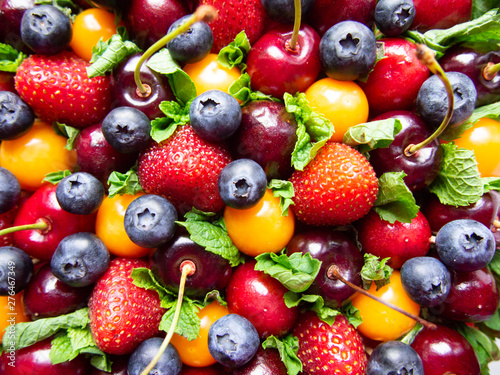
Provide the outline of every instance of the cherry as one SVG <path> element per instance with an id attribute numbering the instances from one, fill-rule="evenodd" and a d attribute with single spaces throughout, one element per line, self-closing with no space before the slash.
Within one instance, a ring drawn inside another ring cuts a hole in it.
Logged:
<path id="1" fill-rule="evenodd" d="M 432 29 L 447 29 L 459 23 L 467 22 L 471 18 L 472 6 L 472 0 L 417 0 L 413 0 L 415 8 L 415 18 L 412 24 L 412 29 L 416 29 L 422 32 Z"/>
<path id="2" fill-rule="evenodd" d="M 15 93 L 16 93 L 14 81 L 14 75 L 13 73 L 5 72 L 0 72 L 0 91 L 9 91 Z"/>
<path id="3" fill-rule="evenodd" d="M 16 49 L 29 53 L 30 49 L 23 43 L 20 33 L 21 20 L 25 11 L 34 7 L 35 0 L 4 0 L 0 2 L 0 37 L 4 42 L 9 44 Z"/>
<path id="4" fill-rule="evenodd" d="M 258 351 L 250 361 L 244 365 L 233 370 L 232 375 L 268 375 L 287 375 L 288 373 L 286 368 L 281 359 L 278 351 L 272 348 L 266 349 L 259 347 Z"/>
<path id="5" fill-rule="evenodd" d="M 242 315 L 250 321 L 255 327 L 261 338 L 265 338 L 271 335 L 278 336 L 282 336 L 292 329 L 298 316 L 298 307 L 289 308 L 285 305 L 284 298 L 284 294 L 289 291 L 277 280 L 261 271 L 254 269 L 256 262 L 255 260 L 251 260 L 235 269 L 229 282 L 226 288 L 226 298 L 230 312 Z"/>
<path id="6" fill-rule="evenodd" d="M 243 106 L 241 124 L 231 143 L 233 145 L 232 152 L 235 159 L 244 158 L 248 158 L 257 162 L 265 171 L 268 179 L 276 178 L 281 179 L 285 179 L 289 177 L 293 170 L 291 163 L 291 155 L 297 141 L 297 123 L 294 116 L 286 111 L 284 104 L 276 102 L 259 100 L 260 101 L 252 101 Z"/>

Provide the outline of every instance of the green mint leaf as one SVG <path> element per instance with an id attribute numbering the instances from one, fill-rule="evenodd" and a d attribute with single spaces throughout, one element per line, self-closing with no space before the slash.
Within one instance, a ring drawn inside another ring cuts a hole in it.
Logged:
<path id="1" fill-rule="evenodd" d="M 294 191 L 293 184 L 289 181 L 282 180 L 276 179 L 272 179 L 268 184 L 268 188 L 272 190 L 275 197 L 280 197 L 281 216 L 288 216 L 288 209 L 290 205 L 294 204 L 293 199 L 294 195 Z"/>
<path id="2" fill-rule="evenodd" d="M 402 127 L 400 120 L 392 118 L 388 119 L 368 122 L 350 127 L 344 135 L 343 142 L 352 147 L 358 146 L 358 149 L 362 154 L 377 148 L 384 148 L 389 146 L 393 141 L 395 136 L 401 131 Z"/>
<path id="3" fill-rule="evenodd" d="M 90 353 L 88 354 L 92 354 L 90 360 L 91 365 L 99 370 L 111 373 L 112 369 L 112 364 L 109 358 L 110 357 L 103 352 L 101 353 L 103 354 Z"/>
<path id="4" fill-rule="evenodd" d="M 76 16 L 76 15 L 79 11 L 79 7 L 74 3 L 70 0 L 35 0 L 33 5 L 51 5 L 57 8 L 70 18 L 70 19 L 73 23 Z"/>
<path id="5" fill-rule="evenodd" d="M 152 129 L 151 130 L 151 136 L 153 140 L 159 143 L 167 139 L 174 134 L 178 127 L 186 124 L 190 121 L 189 113 L 189 109 L 192 101 L 189 101 L 186 105 L 181 105 L 174 101 L 162 101 L 159 106 L 160 110 L 165 114 L 165 117 L 157 118 L 151 122 Z"/>
<path id="6" fill-rule="evenodd" d="M 193 207 L 191 211 L 187 212 L 184 216 L 186 222 L 199 221 L 205 221 L 210 222 L 216 219 L 217 214 L 213 212 L 205 212 L 197 209 Z"/>
<path id="7" fill-rule="evenodd" d="M 471 19 L 475 19 L 480 17 L 490 10 L 495 8 L 499 5 L 497 0 L 473 0 L 472 5 L 472 10 Z"/>
<path id="8" fill-rule="evenodd" d="M 299 342 L 298 338 L 291 335 L 288 335 L 282 340 L 272 335 L 263 340 L 262 346 L 264 349 L 273 348 L 278 350 L 281 359 L 287 369 L 288 375 L 296 375 L 302 371 L 303 367 L 302 363 L 298 357 Z"/>
<path id="9" fill-rule="evenodd" d="M 496 191 L 500 191 L 500 177 L 484 177 L 486 178 L 482 178 L 484 189 L 484 191 L 485 193 L 492 190 Z"/>
<path id="10" fill-rule="evenodd" d="M 314 311 L 318 316 L 322 320 L 331 326 L 333 324 L 337 315 L 341 314 L 341 311 L 325 306 L 323 297 L 315 294 L 300 294 L 290 291 L 284 294 L 284 299 L 286 306 L 290 308 L 293 307 L 298 306 L 303 303 L 310 304 L 310 310 Z"/>
<path id="11" fill-rule="evenodd" d="M 298 139 L 292 154 L 292 164 L 295 169 L 302 170 L 315 156 L 321 147 L 330 139 L 334 132 L 333 124 L 322 115 L 312 110 L 308 102 L 304 93 L 298 93 L 295 97 L 285 92 L 284 97 L 285 105 L 287 112 L 294 114 L 298 125 L 297 132 L 296 132 Z"/>
<path id="12" fill-rule="evenodd" d="M 79 355 L 79 351 L 73 349 L 71 342 L 71 340 L 67 334 L 63 333 L 55 336 L 51 341 L 51 348 L 49 353 L 49 357 L 53 365 L 65 362 L 70 361 L 75 358 Z"/>
<path id="13" fill-rule="evenodd" d="M 131 41 L 124 39 L 124 31 L 119 32 L 113 35 L 108 41 L 104 42 L 100 41 L 93 49 L 93 54 L 91 60 L 90 59 L 91 64 L 87 69 L 87 75 L 91 78 L 98 76 L 102 76 L 111 71 L 121 62 L 131 55 L 135 53 L 141 52 L 141 50 L 136 44 Z"/>
<path id="14" fill-rule="evenodd" d="M 376 59 L 372 67 L 369 72 L 365 75 L 360 77 L 358 77 L 357 81 L 360 81 L 366 83 L 368 79 L 370 74 L 374 69 L 377 63 L 381 60 L 386 58 L 385 53 L 385 45 L 382 41 L 377 41 L 376 44 Z"/>
<path id="15" fill-rule="evenodd" d="M 270 100 L 279 102 L 280 100 L 271 96 L 272 95 L 267 95 L 259 91 L 253 91 L 251 88 L 250 77 L 247 73 L 243 73 L 242 75 L 229 86 L 228 93 L 238 100 L 239 100 L 241 107 L 251 101 L 260 100 Z"/>
<path id="16" fill-rule="evenodd" d="M 111 198 L 118 194 L 118 195 L 129 194 L 134 195 L 139 192 L 143 191 L 141 186 L 139 180 L 135 167 L 134 167 L 128 171 L 124 174 L 116 171 L 112 172 L 109 177 L 107 182 L 109 186 L 108 193 L 110 198 Z"/>
<path id="17" fill-rule="evenodd" d="M 321 266 L 321 261 L 311 257 L 309 253 L 301 254 L 303 253 L 294 253 L 289 256 L 285 254 L 265 253 L 259 255 L 255 258 L 257 262 L 255 266 L 256 270 L 262 271 L 278 280 L 291 291 L 299 293 L 308 289 L 318 274 Z"/>
<path id="18" fill-rule="evenodd" d="M 440 172 L 438 176 L 429 187 L 429 191 L 437 195 L 441 203 L 456 206 L 454 207 L 470 205 L 480 199 L 484 192 L 484 188 L 474 155 L 474 151 L 459 148 L 452 142 L 447 144 L 441 144 L 444 153 L 443 160 Z"/>
<path id="19" fill-rule="evenodd" d="M 221 295 L 220 291 L 215 289 L 207 293 L 204 298 L 202 305 L 202 307 L 205 307 L 214 302 L 216 302 L 223 306 L 227 306 L 227 302 L 225 301 Z"/>
<path id="20" fill-rule="evenodd" d="M 66 177 L 72 174 L 73 173 L 69 170 L 65 170 L 63 171 L 51 172 L 45 175 L 44 180 L 43 178 L 42 182 L 48 182 L 55 185 L 56 184 Z"/>
<path id="21" fill-rule="evenodd" d="M 500 102 L 497 102 L 490 104 L 479 107 L 475 109 L 470 117 L 463 123 L 458 126 L 454 127 L 448 127 L 439 137 L 445 141 L 451 141 L 461 137 L 465 130 L 473 127 L 481 118 L 485 118 L 498 119 L 500 116 Z"/>
<path id="22" fill-rule="evenodd" d="M 196 339 L 199 335 L 201 320 L 197 314 L 200 310 L 200 306 L 188 298 L 184 298 L 181 307 L 179 319 L 174 332 L 184 337 L 190 341 Z M 177 304 L 176 300 L 163 316 L 159 328 L 167 333 L 170 328 Z"/>
<path id="23" fill-rule="evenodd" d="M 234 67 L 238 67 L 242 72 L 247 68 L 244 62 L 249 51 L 251 47 L 250 43 L 245 31 L 242 31 L 238 34 L 237 34 L 233 42 L 230 43 L 219 51 L 218 58 L 218 62 L 223 66 L 231 70 Z"/>
<path id="24" fill-rule="evenodd" d="M 416 203 L 415 199 L 412 193 L 405 184 L 404 177 L 407 175 L 403 172 L 388 172 L 379 177 L 379 191 L 374 205 L 374 209 L 382 219 L 387 221 L 393 224 L 395 221 L 399 221 L 403 223 L 410 223 L 417 215 L 419 211 L 419 207 Z"/>
<path id="25" fill-rule="evenodd" d="M 15 73 L 18 67 L 27 56 L 27 55 L 14 49 L 13 47 L 7 44 L 0 43 L 0 71 Z"/>
<path id="26" fill-rule="evenodd" d="M 167 76 L 173 92 L 176 98 L 183 106 L 197 96 L 195 84 L 188 75 L 188 74 L 184 72 L 178 64 L 172 57 L 167 48 L 163 48 L 152 56 L 151 57 L 146 64 L 150 69 L 156 72 Z"/>
<path id="27" fill-rule="evenodd" d="M 385 263 L 391 258 L 385 258 L 381 260 L 377 256 L 367 253 L 364 256 L 364 264 L 361 271 L 361 275 L 363 284 L 363 288 L 366 290 L 370 289 L 372 282 L 375 282 L 377 290 L 386 285 L 390 282 L 389 280 L 393 270 L 390 266 Z"/>
<path id="28" fill-rule="evenodd" d="M 412 344 L 415 338 L 418 334 L 424 328 L 421 324 L 417 322 L 413 328 L 401 338 L 398 340 L 409 345 L 411 345 Z"/>
<path id="29" fill-rule="evenodd" d="M 500 351 L 494 340 L 488 336 L 483 332 L 477 329 L 462 323 L 463 324 L 458 324 L 456 328 L 458 332 L 464 336 L 471 345 L 475 352 L 481 367 L 481 373 L 483 374 L 488 368 L 488 363 L 493 360 L 497 360 L 500 359 Z"/>
<path id="30" fill-rule="evenodd" d="M 30 322 L 23 322 L 15 325 L 15 339 L 14 346 L 16 350 L 27 347 L 54 335 L 63 329 L 76 328 L 85 328 L 90 322 L 88 312 L 89 308 L 82 308 L 71 313 L 49 318 L 40 319 Z M 6 334 L 10 334 L 10 332 L 6 332 Z"/>
<path id="31" fill-rule="evenodd" d="M 133 269 L 131 273 L 131 277 L 133 280 L 133 284 L 143 289 L 152 290 L 156 291 L 161 301 L 169 298 L 173 298 L 174 294 L 164 287 L 150 269 L 145 267 L 139 267 Z"/>
<path id="32" fill-rule="evenodd" d="M 80 130 L 62 123 L 60 123 L 56 121 L 57 122 L 54 122 L 52 126 L 55 132 L 55 133 L 68 139 L 66 144 L 65 149 L 70 150 L 72 150 L 76 138 L 80 132 Z"/>
<path id="33" fill-rule="evenodd" d="M 342 314 L 348 319 L 349 323 L 355 327 L 356 328 L 363 322 L 361 314 L 359 310 L 350 302 L 340 307 L 340 309 Z"/>
<path id="34" fill-rule="evenodd" d="M 483 325 L 494 331 L 500 331 L 500 306 L 491 317 L 487 320 L 481 323 L 481 325 Z"/>
<path id="35" fill-rule="evenodd" d="M 496 251 L 492 259 L 488 265 L 488 267 L 495 276 L 499 279 L 500 279 L 500 252 Z"/>

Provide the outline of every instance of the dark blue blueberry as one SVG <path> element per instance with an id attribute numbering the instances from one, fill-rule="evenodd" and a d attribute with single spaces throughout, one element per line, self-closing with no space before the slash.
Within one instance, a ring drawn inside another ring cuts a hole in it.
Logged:
<path id="1" fill-rule="evenodd" d="M 251 322 L 242 316 L 234 313 L 223 316 L 215 321 L 210 328 L 208 334 L 208 348 L 210 353 L 216 361 L 225 366 L 232 368 L 236 368 L 242 366 L 253 358 L 259 347 L 260 341 L 257 331 Z"/>
<path id="2" fill-rule="evenodd" d="M 0 91 L 0 140 L 10 140 L 18 138 L 28 132 L 34 124 L 35 116 L 31 108 L 16 94 L 9 91 Z"/>
<path id="3" fill-rule="evenodd" d="M 366 375 L 378 375 L 401 374 L 424 375 L 424 370 L 422 360 L 416 351 L 409 345 L 400 341 L 387 341 L 376 346 L 371 354 L 367 364 L 367 368 Z"/>
<path id="4" fill-rule="evenodd" d="M 39 5 L 25 11 L 22 17 L 20 31 L 23 42 L 37 54 L 48 55 L 53 55 L 63 51 L 68 47 L 72 37 L 72 25 L 69 17 L 57 8 L 51 5 Z"/>
<path id="5" fill-rule="evenodd" d="M 69 235 L 61 240 L 54 253 L 51 259 L 50 266 L 53 274 L 64 283 L 73 287 L 83 287 L 91 285 L 104 275 L 109 266 L 110 260 L 110 255 L 103 241 L 97 235 L 87 232 L 81 232 Z"/>
<path id="6" fill-rule="evenodd" d="M 182 64 L 198 62 L 208 55 L 212 48 L 213 44 L 213 34 L 209 25 L 205 22 L 200 21 L 192 24 L 188 30 L 171 40 L 166 46 L 174 60 Z M 186 15 L 173 23 L 169 28 L 168 33 L 172 32 L 184 23 L 192 15 Z"/>
<path id="7" fill-rule="evenodd" d="M 265 170 L 257 163 L 250 159 L 237 159 L 224 167 L 220 173 L 218 179 L 218 188 L 221 198 L 227 206 L 238 209 L 245 209 L 254 206 L 264 196 L 267 186 L 267 180 Z"/>
<path id="8" fill-rule="evenodd" d="M 415 7 L 412 0 L 379 0 L 376 5 L 374 16 L 375 23 L 379 30 L 385 35 L 389 37 L 394 37 L 400 35 L 410 27 L 415 17 Z"/>
<path id="9" fill-rule="evenodd" d="M 193 129 L 201 138 L 210 142 L 219 142 L 228 138 L 236 132 L 240 125 L 242 116 L 242 110 L 237 100 L 230 95 L 220 90 L 209 90 L 196 97 L 191 104 L 189 113 L 190 117 L 190 122 Z"/>
<path id="10" fill-rule="evenodd" d="M 406 261 L 401 268 L 401 279 L 404 289 L 412 300 L 422 306 L 431 307 L 438 305 L 445 301 L 451 289 L 451 275 L 446 266 L 436 258 L 423 256 L 424 257 L 415 257 Z"/>
<path id="11" fill-rule="evenodd" d="M 0 167 L 0 214 L 4 213 L 8 211 L 14 207 L 18 202 L 20 197 L 21 191 L 21 187 L 19 182 L 15 175 L 7 169 L 3 167 Z"/>
<path id="12" fill-rule="evenodd" d="M 139 375 L 146 368 L 157 353 L 163 341 L 163 339 L 155 337 L 146 340 L 141 343 L 130 356 L 127 367 L 127 371 L 128 375 Z M 180 357 L 175 347 L 171 344 L 169 344 L 157 363 L 153 368 L 149 374 L 160 375 L 177 375 L 181 372 L 182 364 Z"/>
<path id="13" fill-rule="evenodd" d="M 12 246 L 0 247 L 0 295 L 5 296 L 12 296 L 23 290 L 31 279 L 34 270 L 34 266 L 31 258 L 24 251 Z"/>
<path id="14" fill-rule="evenodd" d="M 58 184 L 56 190 L 56 199 L 63 210 L 74 214 L 87 215 L 97 211 L 104 199 L 105 191 L 103 184 L 91 174 L 86 172 L 76 172 L 62 179 Z"/>
<path id="15" fill-rule="evenodd" d="M 284 23 L 294 23 L 295 15 L 295 4 L 294 0 L 261 0 L 261 3 L 271 20 Z M 314 4 L 315 0 L 301 0 L 301 16 L 304 17 Z"/>
<path id="16" fill-rule="evenodd" d="M 151 139 L 151 122 L 145 114 L 139 110 L 132 107 L 122 106 L 114 109 L 107 114 L 102 123 L 102 131 L 104 136 L 108 143 L 120 153 L 133 153 L 138 152 L 145 148 L 149 143 Z"/>
<path id="17" fill-rule="evenodd" d="M 177 213 L 173 205 L 166 198 L 152 194 L 147 194 L 134 199 L 127 208 L 124 217 L 124 225 L 126 233 L 133 242 L 142 247 L 155 248 L 169 241 L 175 233 L 176 226 L 175 222 L 178 217 Z"/>
<path id="18" fill-rule="evenodd" d="M 484 268 L 491 260 L 495 253 L 496 242 L 493 234 L 490 229 L 483 224 L 475 220 L 467 219 L 460 219 L 449 222 L 442 227 L 438 232 L 435 239 L 435 245 L 439 256 L 442 262 L 447 266 L 457 271 L 464 272 L 472 272 Z"/>
<path id="19" fill-rule="evenodd" d="M 377 48 L 374 33 L 365 25 L 356 21 L 342 21 L 330 27 L 322 37 L 320 42 L 319 51 L 320 60 L 324 71 L 331 78 L 338 80 L 354 80 L 360 77 L 367 75 L 373 67 L 376 61 Z"/>
<path id="20" fill-rule="evenodd" d="M 437 75 L 432 75 L 423 83 L 418 92 L 416 104 L 416 111 L 423 119 L 427 123 L 432 126 L 437 127 L 441 124 L 445 117 L 448 107 L 448 98 L 444 84 Z M 453 90 L 454 98 L 453 114 L 448 126 L 453 126 L 461 124 L 469 118 L 474 110 L 477 96 L 477 92 L 473 82 L 469 77 L 462 73 L 458 72 L 447 72 L 446 74 L 449 80 Z"/>

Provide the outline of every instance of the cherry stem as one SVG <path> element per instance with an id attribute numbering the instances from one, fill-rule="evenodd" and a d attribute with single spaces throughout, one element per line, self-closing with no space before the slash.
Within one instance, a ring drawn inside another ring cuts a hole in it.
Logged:
<path id="1" fill-rule="evenodd" d="M 196 271 L 196 266 L 191 260 L 187 260 L 182 262 L 180 266 L 181 272 L 181 278 L 180 280 L 178 297 L 174 314 L 170 328 L 165 337 L 163 342 L 158 351 L 146 368 L 142 371 L 140 375 L 148 375 L 157 363 L 165 351 L 168 346 L 177 326 L 178 320 L 179 320 L 184 293 L 186 278 L 191 275 Z"/>
<path id="2" fill-rule="evenodd" d="M 50 228 L 50 224 L 45 220 L 41 219 L 36 222 L 32 224 L 30 224 L 15 226 L 7 228 L 0 230 L 0 236 L 3 236 L 12 233 L 24 230 L 46 230 Z"/>
<path id="3" fill-rule="evenodd" d="M 301 0 L 294 0 L 295 11 L 294 24 L 292 36 L 289 44 L 288 49 L 292 51 L 297 51 L 297 42 L 301 24 Z"/>
<path id="4" fill-rule="evenodd" d="M 495 64 L 492 62 L 488 62 L 484 68 L 483 69 L 483 76 L 487 81 L 491 81 L 492 80 L 496 77 L 497 73 L 500 72 L 500 63 Z"/>
<path id="5" fill-rule="evenodd" d="M 419 150 L 425 147 L 438 138 L 448 125 L 452 117 L 454 106 L 454 96 L 453 89 L 447 76 L 442 68 L 437 61 L 434 53 L 430 48 L 423 44 L 418 44 L 416 54 L 418 58 L 423 64 L 427 66 L 432 73 L 438 76 L 445 86 L 448 99 L 448 105 L 446 114 L 442 122 L 432 135 L 422 142 L 417 144 L 409 144 L 404 151 L 404 154 L 409 157 L 415 154 Z"/>
<path id="6" fill-rule="evenodd" d="M 404 315 L 418 322 L 427 328 L 431 329 L 435 329 L 438 327 L 434 324 L 420 317 L 410 313 L 389 302 L 385 301 L 378 297 L 368 292 L 362 288 L 352 283 L 344 278 L 340 273 L 339 267 L 333 264 L 328 268 L 327 275 L 330 279 L 336 278 L 338 279 L 356 291 L 368 297 L 389 307 L 394 310 L 399 312 Z"/>
<path id="7" fill-rule="evenodd" d="M 144 96 L 147 92 L 147 88 L 142 83 L 140 76 L 140 70 L 144 62 L 156 52 L 177 36 L 182 34 L 188 30 L 193 23 L 201 21 L 208 22 L 206 23 L 213 21 L 217 15 L 216 9 L 210 5 L 200 5 L 190 17 L 177 28 L 164 36 L 148 48 L 140 58 L 134 71 L 134 80 L 139 92 Z"/>

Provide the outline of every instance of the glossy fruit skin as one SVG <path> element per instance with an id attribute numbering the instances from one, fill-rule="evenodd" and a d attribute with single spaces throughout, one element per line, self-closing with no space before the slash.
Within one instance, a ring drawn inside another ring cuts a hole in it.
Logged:
<path id="1" fill-rule="evenodd" d="M 425 256 L 428 252 L 431 246 L 430 240 L 432 233 L 427 220 L 423 214 L 419 211 L 416 217 L 412 219 L 410 223 L 405 223 L 398 221 L 391 223 L 381 218 L 376 211 L 371 210 L 368 214 L 355 224 L 359 234 L 358 239 L 362 246 L 363 252 L 372 254 L 382 258 L 390 257 L 388 264 L 392 267 L 398 269 L 409 259 L 418 256 Z"/>
<path id="2" fill-rule="evenodd" d="M 253 45 L 247 56 L 247 72 L 250 76 L 252 89 L 279 98 L 283 98 L 284 93 L 287 92 L 293 95 L 298 92 L 304 92 L 309 86 L 315 82 L 321 71 L 321 65 L 319 59 L 319 49 L 320 37 L 310 26 L 303 24 L 299 31 L 296 50 L 292 50 L 288 47 L 292 34 L 292 28 L 288 26 L 276 27 L 260 37 L 258 41 Z"/>
<path id="3" fill-rule="evenodd" d="M 0 249 L 0 296 L 12 296 L 22 291 L 28 283 L 33 275 L 34 267 L 32 259 L 23 251 L 13 246 L 2 246 Z"/>
<path id="4" fill-rule="evenodd" d="M 299 311 L 297 307 L 288 308 L 285 304 L 284 299 L 284 294 L 289 291 L 277 280 L 266 274 L 262 271 L 255 270 L 256 261 L 250 260 L 236 268 L 226 288 L 226 297 L 229 311 L 243 316 L 249 320 L 255 327 L 261 338 L 265 338 L 271 335 L 280 337 L 284 335 L 292 329 L 297 319 Z"/>
<path id="5" fill-rule="evenodd" d="M 424 329 L 417 334 L 411 345 L 416 351 L 422 360 L 426 375 L 443 375 L 447 373 L 452 373 L 458 375 L 480 375 L 480 366 L 475 353 L 471 345 L 461 334 L 454 329 L 444 325 L 438 324 L 436 330 Z"/>
<path id="6" fill-rule="evenodd" d="M 271 252 L 276 253 L 282 250 L 292 237 L 295 229 L 295 217 L 292 209 L 289 209 L 287 216 L 282 216 L 278 197 L 273 196 L 272 190 L 267 189 L 263 197 L 257 204 L 250 208 L 246 209 L 236 209 L 226 206 L 223 215 L 229 236 L 236 247 L 243 253 L 250 256 L 256 256 L 265 252 Z"/>
<path id="7" fill-rule="evenodd" d="M 163 339 L 158 337 L 153 337 L 142 342 L 133 352 L 130 357 L 127 368 L 127 373 L 130 375 L 140 375 L 156 354 L 162 344 Z M 173 345 L 169 344 L 154 367 L 152 371 L 159 375 L 177 375 L 180 373 L 182 364 L 179 354 Z"/>
<path id="8" fill-rule="evenodd" d="M 56 198 L 60 206 L 66 211 L 74 214 L 85 215 L 89 215 L 97 211 L 104 199 L 105 191 L 103 184 L 91 174 L 84 172 L 76 172 L 64 178 L 57 184 L 56 193 Z"/>
<path id="9" fill-rule="evenodd" d="M 369 110 L 368 101 L 364 92 L 356 82 L 335 80 L 328 77 L 322 78 L 313 83 L 305 92 L 306 97 L 312 108 L 323 115 L 334 124 L 335 132 L 330 139 L 337 142 L 342 142 L 345 133 L 349 127 L 368 121 Z"/>
<path id="10" fill-rule="evenodd" d="M 35 116 L 32 110 L 16 93 L 8 91 L 0 91 L 0 103 L 1 107 L 0 116 L 0 140 L 10 140 L 18 138 L 28 132 L 34 124 Z"/>
<path id="11" fill-rule="evenodd" d="M 358 331 L 363 335 L 373 340 L 380 341 L 384 341 L 395 340 L 412 329 L 415 325 L 416 321 L 362 294 L 358 294 L 352 298 L 352 305 L 359 309 L 364 323 L 358 326 Z M 394 270 L 390 278 L 390 283 L 382 287 L 377 291 L 374 282 L 368 292 L 381 298 L 385 301 L 396 305 L 408 312 L 418 316 L 420 312 L 420 305 L 412 301 L 409 296 L 405 292 L 401 282 L 401 276 L 399 271 Z"/>
<path id="12" fill-rule="evenodd" d="M 290 0 L 261 0 L 262 5 L 266 11 L 268 16 L 271 20 L 283 23 L 294 23 L 295 11 L 294 2 Z M 301 16 L 305 17 L 313 5 L 315 1 L 313 0 L 306 0 L 301 2 Z"/>
<path id="13" fill-rule="evenodd" d="M 416 45 L 401 38 L 383 38 L 378 41 L 383 42 L 386 58 L 378 61 L 369 76 L 366 82 L 359 82 L 368 99 L 370 110 L 377 114 L 395 110 L 410 110 L 413 106 L 418 94 L 420 87 L 430 74 L 428 68 L 420 62 L 416 56 Z M 401 85 L 402 80 L 408 84 Z M 384 86 L 384 90 L 379 89 Z"/>
<path id="14" fill-rule="evenodd" d="M 42 221 L 47 223 L 50 226 L 45 230 L 25 230 L 14 233 L 14 239 L 16 246 L 30 255 L 35 258 L 43 260 L 49 260 L 52 256 L 59 242 L 68 235 L 82 231 L 87 232 L 93 232 L 96 217 L 95 214 L 91 215 L 82 215 L 72 214 L 62 209 L 57 201 L 56 194 L 56 185 L 46 184 L 41 187 L 32 195 L 27 200 L 20 208 L 14 222 L 14 226 L 31 224 Z"/>
<path id="15" fill-rule="evenodd" d="M 387 37 L 394 37 L 400 35 L 410 27 L 415 17 L 415 7 L 412 0 L 383 0 L 377 2 L 374 15 L 375 23 L 378 29 Z"/>
<path id="16" fill-rule="evenodd" d="M 393 373 L 410 373 L 416 375 L 424 375 L 424 369 L 422 361 L 417 352 L 409 345 L 400 341 L 391 340 L 378 345 L 371 354 L 367 366 L 367 373 L 371 375 L 381 375 Z"/>
<path id="17" fill-rule="evenodd" d="M 232 371 L 232 375 L 287 375 L 288 373 L 286 368 L 277 350 L 272 348 L 264 349 L 260 346 L 253 358 L 244 365 Z"/>
<path id="18" fill-rule="evenodd" d="M 443 1 L 429 0 L 414 0 L 416 15 L 411 29 L 416 29 L 422 32 L 432 29 L 447 29 L 459 23 L 465 22 L 469 20 L 471 16 L 472 6 L 472 0 L 447 0 Z"/>
<path id="19" fill-rule="evenodd" d="M 191 25 L 187 31 L 179 35 L 168 43 L 167 43 L 166 47 L 169 51 L 173 59 L 179 63 L 179 64 L 192 63 L 202 60 L 211 50 L 213 45 L 213 34 L 209 25 L 205 22 L 196 22 Z M 169 29 L 170 33 L 182 25 L 191 15 L 186 15 L 173 23 Z"/>
<path id="20" fill-rule="evenodd" d="M 0 167 L 0 213 L 3 214 L 14 208 L 18 203 L 20 199 L 21 193 L 21 187 L 18 180 L 14 174 L 10 171 L 4 167 Z"/>
<path id="21" fill-rule="evenodd" d="M 0 4 L 0 38 L 2 41 L 11 45 L 15 48 L 29 54 L 30 49 L 23 43 L 20 34 L 20 28 L 22 16 L 26 10 L 31 9 L 34 5 L 34 0 L 3 0 Z"/>
<path id="22" fill-rule="evenodd" d="M 49 123 L 43 122 L 36 120 L 30 131 L 21 137 L 10 141 L 2 141 L 0 144 L 0 162 L 3 167 L 14 173 L 21 185 L 22 189 L 34 191 L 43 185 L 42 181 L 47 173 L 63 170 L 73 170 L 76 161 L 76 157 L 75 153 L 64 148 L 68 139 L 56 134 Z"/>
<path id="23" fill-rule="evenodd" d="M 307 294 L 320 294 L 324 299 L 326 305 L 334 308 L 338 308 L 354 294 L 354 290 L 338 279 L 328 277 L 328 270 L 332 265 L 336 265 L 339 269 L 340 274 L 347 280 L 356 285 L 361 286 L 362 280 L 360 275 L 361 269 L 364 264 L 363 256 L 356 243 L 346 234 L 340 231 L 335 231 L 328 228 L 322 229 L 311 229 L 302 231 L 295 234 L 287 245 L 286 250 L 287 256 L 297 252 L 308 253 L 314 258 L 322 262 L 320 270 L 314 282 L 307 290 Z"/>

